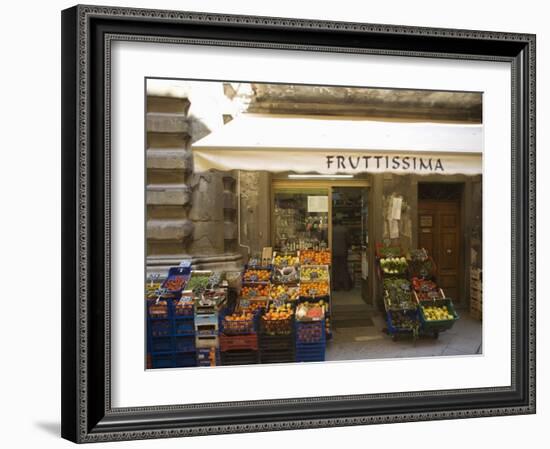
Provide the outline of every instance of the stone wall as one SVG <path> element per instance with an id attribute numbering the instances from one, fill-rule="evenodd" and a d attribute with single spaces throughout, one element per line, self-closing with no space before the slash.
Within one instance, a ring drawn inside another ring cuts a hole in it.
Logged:
<path id="1" fill-rule="evenodd" d="M 182 259 L 191 258 L 197 269 L 233 269 L 241 263 L 241 255 L 237 252 L 236 197 L 236 181 L 233 173 L 209 173 L 199 174 L 193 172 L 192 142 L 208 133 L 208 127 L 201 124 L 199 119 L 189 115 L 190 99 L 178 91 L 147 95 L 147 147 L 146 152 L 147 168 L 146 193 L 147 215 L 146 231 L 147 245 L 147 271 L 163 273 L 171 266 L 178 265 Z"/>

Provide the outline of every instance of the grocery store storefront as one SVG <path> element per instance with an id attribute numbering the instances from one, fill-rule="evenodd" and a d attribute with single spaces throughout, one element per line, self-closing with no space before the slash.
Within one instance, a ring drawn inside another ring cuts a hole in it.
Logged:
<path id="1" fill-rule="evenodd" d="M 482 126 L 447 124 L 242 115 L 193 144 L 196 208 L 194 235 L 188 245 L 188 255 L 156 280 L 147 281 L 148 364 L 151 368 L 325 361 L 403 356 L 403 351 L 388 338 L 430 336 L 430 355 L 443 354 L 450 342 L 433 339 L 459 321 L 455 308 L 466 308 L 470 269 L 481 264 L 481 216 Z M 205 257 L 199 251 L 201 240 L 221 238 L 224 254 Z M 477 342 L 481 327 L 478 323 L 460 319 L 463 329 Z M 231 260 L 231 266 L 206 267 L 204 261 Z"/>
<path id="2" fill-rule="evenodd" d="M 382 290 L 377 272 L 375 244 L 387 241 L 399 246 L 406 252 L 426 243 L 426 236 L 435 230 L 420 226 L 418 206 L 423 204 L 424 185 L 455 186 L 459 191 L 458 218 L 462 228 L 472 229 L 479 225 L 481 212 L 476 216 L 475 209 L 481 207 L 480 199 L 481 169 L 482 125 L 467 125 L 293 117 L 244 114 L 193 145 L 195 171 L 237 172 L 239 246 L 245 258 L 261 254 L 265 246 L 278 253 L 325 249 L 330 252 L 331 284 L 334 304 L 365 304 L 373 308 L 380 304 Z M 460 245 L 455 245 L 457 275 L 453 283 L 463 282 L 471 262 L 469 252 Z M 258 208 L 248 200 L 252 196 L 265 206 Z"/>

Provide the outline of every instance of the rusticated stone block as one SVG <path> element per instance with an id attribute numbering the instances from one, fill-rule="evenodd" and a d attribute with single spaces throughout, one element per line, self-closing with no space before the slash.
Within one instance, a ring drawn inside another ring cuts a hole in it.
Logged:
<path id="1" fill-rule="evenodd" d="M 188 120 L 186 114 L 165 113 L 157 112 L 147 113 L 147 131 L 157 133 L 182 133 L 189 134 L 189 129 Z"/>
<path id="2" fill-rule="evenodd" d="M 147 205 L 175 205 L 186 206 L 191 203 L 191 190 L 188 185 L 182 184 L 184 185 L 151 185 L 147 186 Z"/>
<path id="3" fill-rule="evenodd" d="M 154 169 L 181 170 L 189 173 L 193 168 L 193 160 L 192 153 L 185 149 L 178 149 L 175 148 L 171 149 L 151 149 L 147 150 L 147 168 Z"/>
<path id="4" fill-rule="evenodd" d="M 151 240 L 171 240 L 182 241 L 193 234 L 194 224 L 190 220 L 184 219 L 176 220 L 172 219 L 168 220 L 160 219 L 147 220 L 147 238 Z"/>

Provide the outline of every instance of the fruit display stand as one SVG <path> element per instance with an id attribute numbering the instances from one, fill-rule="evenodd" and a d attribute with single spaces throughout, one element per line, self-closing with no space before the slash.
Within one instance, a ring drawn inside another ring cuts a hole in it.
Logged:
<path id="1" fill-rule="evenodd" d="M 258 346 L 257 325 L 260 309 L 255 312 L 244 310 L 232 312 L 226 309 L 220 316 L 220 351 L 222 364 L 236 364 L 231 362 L 236 359 L 240 360 L 243 356 L 248 355 L 250 360 L 254 360 L 250 363 L 257 363 L 258 357 Z"/>
<path id="2" fill-rule="evenodd" d="M 447 298 L 442 299 L 437 299 L 432 301 L 419 303 L 419 316 L 421 325 L 421 329 L 424 334 L 432 335 L 434 338 L 438 338 L 440 332 L 451 329 L 459 317 L 455 310 L 451 299 Z"/>
<path id="3" fill-rule="evenodd" d="M 288 302 L 277 305 L 272 301 L 266 311 L 260 316 L 259 323 L 259 335 L 260 357 L 261 363 L 289 363 L 294 361 L 294 303 Z"/>
<path id="4" fill-rule="evenodd" d="M 299 362 L 325 361 L 326 342 L 325 307 L 316 303 L 303 302 L 297 305 L 295 316 L 295 339 L 296 343 L 295 350 L 295 360 Z"/>

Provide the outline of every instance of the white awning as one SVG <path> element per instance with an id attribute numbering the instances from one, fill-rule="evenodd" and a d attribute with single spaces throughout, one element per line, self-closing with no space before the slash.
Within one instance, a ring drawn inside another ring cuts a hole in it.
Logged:
<path id="1" fill-rule="evenodd" d="M 285 116 L 267 116 L 243 114 L 207 136 L 193 144 L 195 171 L 220 170 L 264 170 L 274 172 L 292 171 L 297 173 L 348 174 L 364 172 L 381 172 L 431 174 L 480 174 L 482 170 L 482 150 L 483 142 L 482 125 L 465 125 L 430 123 L 392 122 L 312 118 L 296 118 Z"/>

